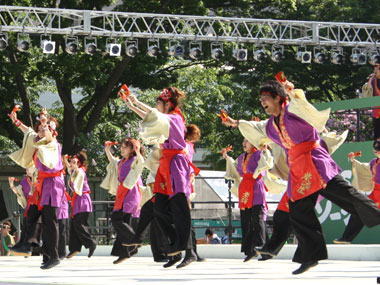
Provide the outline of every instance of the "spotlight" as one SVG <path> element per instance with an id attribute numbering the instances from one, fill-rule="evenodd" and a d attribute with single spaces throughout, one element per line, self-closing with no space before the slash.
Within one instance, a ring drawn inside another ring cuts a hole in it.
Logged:
<path id="1" fill-rule="evenodd" d="M 339 47 L 340 48 L 332 49 L 331 52 L 331 60 L 330 58 L 331 63 L 340 65 L 341 64 L 344 62 L 345 58 L 345 56 L 343 52 L 343 49 Z"/>
<path id="2" fill-rule="evenodd" d="M 153 39 L 149 39 L 148 42 L 148 47 L 147 54 L 151 57 L 157 57 L 161 52 L 160 48 L 159 47 L 159 40 Z"/>
<path id="3" fill-rule="evenodd" d="M 53 41 L 51 41 L 51 37 L 50 35 L 46 36 L 47 35 L 41 35 L 40 40 L 41 38 L 41 47 L 43 51 L 43 53 L 50 54 L 54 54 L 55 50 L 55 44 L 57 44 Z"/>
<path id="4" fill-rule="evenodd" d="M 27 34 L 18 34 L 17 37 L 17 49 L 21 52 L 26 52 L 30 47 L 30 42 L 29 35 Z"/>
<path id="5" fill-rule="evenodd" d="M 325 48 L 321 47 L 314 47 L 314 62 L 320 64 L 326 63 L 328 59 L 327 52 Z"/>
<path id="6" fill-rule="evenodd" d="M 138 40 L 126 40 L 125 42 L 126 48 L 126 52 L 127 56 L 131 57 L 135 57 L 137 55 L 138 51 Z"/>
<path id="7" fill-rule="evenodd" d="M 223 44 L 221 43 L 211 43 L 211 57 L 214 59 L 218 60 L 222 58 L 224 54 L 223 49 Z"/>
<path id="8" fill-rule="evenodd" d="M 109 40 L 111 39 L 107 39 L 106 42 L 106 52 L 111 56 L 120 56 L 121 54 L 121 44 L 117 44 L 115 39 L 114 38 L 113 43 L 109 43 Z"/>
<path id="9" fill-rule="evenodd" d="M 6 49 L 8 45 L 8 35 L 7 33 L 4 33 L 0 34 L 0 51 L 2 51 Z"/>
<path id="10" fill-rule="evenodd" d="M 241 47 L 236 46 L 234 50 L 233 48 L 233 52 L 232 56 L 238 61 L 247 61 L 248 54 L 248 50 Z"/>
<path id="11" fill-rule="evenodd" d="M 189 49 L 190 47 L 189 56 L 189 57 L 196 60 L 200 59 L 201 55 L 203 54 L 202 51 L 202 43 L 200 42 L 190 42 Z"/>
<path id="12" fill-rule="evenodd" d="M 78 38 L 76 37 L 66 37 L 65 40 L 65 51 L 69 54 L 76 54 L 78 50 L 79 45 Z"/>
<path id="13" fill-rule="evenodd" d="M 352 51 L 352 55 L 351 53 L 350 59 L 353 64 L 364 65 L 366 64 L 367 60 L 367 58 L 366 49 L 362 48 L 353 48 Z"/>
<path id="14" fill-rule="evenodd" d="M 369 57 L 368 61 L 371 65 L 375 65 L 380 64 L 380 55 L 378 50 L 376 49 L 372 49 L 372 50 L 368 52 L 368 59 Z"/>
<path id="15" fill-rule="evenodd" d="M 97 49 L 97 38 L 87 37 L 85 37 L 84 42 L 84 50 L 86 54 L 93 55 L 96 53 Z"/>
<path id="16" fill-rule="evenodd" d="M 262 47 L 259 48 L 255 50 L 254 49 L 253 56 L 255 60 L 260 62 L 264 60 L 267 56 L 267 55 L 264 48 Z"/>
<path id="17" fill-rule="evenodd" d="M 297 47 L 296 60 L 297 60 L 303 63 L 311 63 L 311 52 L 306 50 L 306 48 L 304 47 Z"/>
<path id="18" fill-rule="evenodd" d="M 279 46 L 273 45 L 272 48 L 271 53 L 271 57 L 272 61 L 276 62 L 280 62 L 284 57 L 284 46 Z"/>
<path id="19" fill-rule="evenodd" d="M 184 54 L 184 46 L 179 44 L 179 42 L 175 40 L 173 40 L 169 42 L 169 49 L 168 54 L 172 56 L 181 56 L 181 58 Z"/>

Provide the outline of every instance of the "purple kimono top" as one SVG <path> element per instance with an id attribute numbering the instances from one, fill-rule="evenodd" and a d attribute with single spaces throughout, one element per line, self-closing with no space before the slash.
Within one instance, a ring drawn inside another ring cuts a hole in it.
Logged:
<path id="1" fill-rule="evenodd" d="M 82 190 L 82 194 L 81 196 L 77 195 L 75 200 L 74 207 L 72 210 L 72 215 L 75 215 L 74 216 L 79 213 L 86 212 L 92 212 L 93 210 L 92 206 L 92 202 L 90 194 L 90 189 L 89 187 L 86 173 L 83 168 L 79 168 L 79 171 L 83 173 L 84 175 L 84 181 Z M 73 184 L 70 180 L 70 184 L 71 188 L 75 190 Z"/>
<path id="2" fill-rule="evenodd" d="M 68 219 L 69 215 L 69 204 L 66 195 L 64 195 L 62 199 L 62 201 L 60 207 L 58 207 L 57 214 L 57 219 L 59 220 L 64 219 Z"/>
<path id="3" fill-rule="evenodd" d="M 288 111 L 289 104 L 284 108 L 284 124 L 290 138 L 295 144 L 312 141 L 320 141 L 320 138 L 316 129 L 304 120 L 303 119 Z M 315 165 L 318 172 L 322 178 L 326 183 L 341 172 L 341 168 L 337 165 L 325 148 L 321 146 L 311 151 L 312 160 Z M 271 116 L 266 127 L 267 136 L 277 144 L 283 148 L 287 155 L 288 150 L 282 143 L 278 134 L 274 126 L 274 116 Z M 291 180 L 289 175 L 287 190 L 288 196 L 291 199 Z"/>
<path id="4" fill-rule="evenodd" d="M 188 199 L 191 193 L 191 186 L 190 179 L 191 169 L 188 158 L 185 154 L 176 154 L 171 161 L 170 166 L 171 183 L 173 192 L 174 194 L 169 197 L 172 197 L 179 193 L 184 193 Z M 169 131 L 169 136 L 167 140 L 160 146 L 165 149 L 171 149 L 180 150 L 185 149 L 187 144 L 184 137 L 185 131 L 185 126 L 180 115 L 176 114 L 168 114 L 170 120 Z"/>
<path id="5" fill-rule="evenodd" d="M 375 185 L 376 184 L 380 184 L 380 162 L 376 167 L 376 174 L 374 178 Z M 378 158 L 374 158 L 374 159 L 370 161 L 370 165 L 371 173 L 374 174 L 374 173 L 373 169 L 376 162 Z"/>
<path id="6" fill-rule="evenodd" d="M 64 178 L 62 173 L 60 176 L 52 177 L 45 178 L 42 187 L 41 206 L 48 205 L 55 207 L 60 207 L 64 196 L 65 186 Z M 61 156 L 61 145 L 57 142 L 58 147 L 59 151 L 58 163 L 51 169 L 41 163 L 37 156 L 36 166 L 38 171 L 42 171 L 48 173 L 53 173 L 61 171 L 63 167 Z"/>
<path id="7" fill-rule="evenodd" d="M 28 200 L 29 195 L 31 188 L 31 186 L 28 181 L 28 177 L 24 177 L 20 182 L 21 187 L 22 185 L 22 190 L 24 195 L 27 200 Z M 31 179 L 30 177 L 29 179 Z"/>
<path id="8" fill-rule="evenodd" d="M 140 213 L 139 207 L 141 200 L 141 195 L 139 190 L 139 186 L 143 186 L 141 177 L 140 176 L 137 182 L 131 190 L 130 188 L 124 199 L 122 211 L 126 213 L 130 213 L 133 217 L 139 217 Z M 123 182 L 129 173 L 131 169 L 131 166 L 136 157 L 134 156 L 120 166 L 120 171 L 119 172 L 118 179 L 119 183 L 123 183 Z M 121 159 L 118 163 L 119 166 L 122 161 Z"/>

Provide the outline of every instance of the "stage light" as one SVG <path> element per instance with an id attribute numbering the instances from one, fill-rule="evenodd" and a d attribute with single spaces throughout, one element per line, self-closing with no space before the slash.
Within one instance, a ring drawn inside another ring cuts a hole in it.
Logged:
<path id="1" fill-rule="evenodd" d="M 255 60 L 260 62 L 264 60 L 267 56 L 267 55 L 264 48 L 263 47 L 259 47 L 259 48 L 254 50 L 253 55 L 253 56 Z"/>
<path id="2" fill-rule="evenodd" d="M 328 59 L 327 52 L 325 48 L 321 47 L 314 47 L 314 62 L 320 64 L 326 63 Z"/>
<path id="3" fill-rule="evenodd" d="M 236 44 L 234 50 L 233 48 L 233 52 L 232 56 L 238 61 L 247 61 L 248 55 L 248 50 L 243 47 L 243 45 L 240 45 Z"/>
<path id="4" fill-rule="evenodd" d="M 127 40 L 125 41 L 126 49 L 126 55 L 130 57 L 135 57 L 137 55 L 138 51 L 138 41 L 137 39 L 135 40 Z"/>
<path id="5" fill-rule="evenodd" d="M 189 57 L 195 60 L 201 59 L 200 58 L 203 53 L 202 52 L 202 43 L 200 42 L 190 42 L 189 46 L 190 50 L 189 53 Z"/>
<path id="6" fill-rule="evenodd" d="M 26 52 L 30 47 L 30 39 L 28 34 L 18 34 L 17 37 L 17 49 L 21 52 Z"/>
<path id="7" fill-rule="evenodd" d="M 345 56 L 343 52 L 343 48 L 338 47 L 338 48 L 333 49 L 329 52 L 331 52 L 331 60 L 330 58 L 331 63 L 340 65 L 341 64 L 344 62 L 345 58 Z"/>
<path id="8" fill-rule="evenodd" d="M 6 33 L 0 33 L 0 51 L 1 51 L 5 50 L 8 46 L 8 34 Z"/>
<path id="9" fill-rule="evenodd" d="M 169 47 L 168 54 L 172 56 L 180 56 L 180 57 L 184 56 L 184 52 L 185 50 L 183 45 L 180 45 L 178 41 L 174 40 L 173 40 L 169 42 Z"/>
<path id="10" fill-rule="evenodd" d="M 86 54 L 93 55 L 96 53 L 97 49 L 97 38 L 87 37 L 85 37 L 84 40 L 84 50 Z"/>
<path id="11" fill-rule="evenodd" d="M 159 40 L 153 39 L 149 39 L 148 42 L 147 54 L 151 57 L 157 57 L 161 52 L 160 48 L 159 47 Z"/>
<path id="12" fill-rule="evenodd" d="M 121 44 L 118 44 L 116 41 L 116 39 L 112 39 L 107 38 L 106 41 L 106 52 L 111 56 L 120 56 L 121 54 Z M 113 41 L 113 43 L 109 42 L 111 40 Z"/>
<path id="13" fill-rule="evenodd" d="M 303 63 L 311 63 L 311 52 L 306 50 L 306 48 L 304 47 L 297 47 L 296 60 L 297 60 Z"/>
<path id="14" fill-rule="evenodd" d="M 271 57 L 272 61 L 276 62 L 280 62 L 284 57 L 284 46 L 279 46 L 273 45 L 272 48 L 271 53 Z"/>
<path id="15" fill-rule="evenodd" d="M 51 41 L 51 35 L 41 35 L 40 40 L 41 38 L 41 47 L 43 51 L 43 53 L 48 54 L 54 54 L 55 52 L 55 45 L 56 45 L 55 41 Z"/>
<path id="16" fill-rule="evenodd" d="M 353 64 L 361 65 L 365 65 L 367 61 L 367 58 L 366 49 L 362 48 L 353 48 L 352 51 L 352 55 L 351 53 L 350 59 Z"/>
<path id="17" fill-rule="evenodd" d="M 214 59 L 218 60 L 222 58 L 224 54 L 223 49 L 223 44 L 221 43 L 211 43 L 211 57 Z"/>
<path id="18" fill-rule="evenodd" d="M 78 50 L 79 46 L 78 38 L 76 37 L 66 37 L 65 40 L 65 51 L 69 54 L 76 54 Z"/>
<path id="19" fill-rule="evenodd" d="M 377 49 L 372 49 L 368 51 L 368 60 L 369 64 L 374 65 L 380 64 L 380 57 L 379 50 Z"/>

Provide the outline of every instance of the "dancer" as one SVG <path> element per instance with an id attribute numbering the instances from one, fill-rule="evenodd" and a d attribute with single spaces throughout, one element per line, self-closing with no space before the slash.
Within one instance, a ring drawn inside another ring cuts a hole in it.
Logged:
<path id="1" fill-rule="evenodd" d="M 190 165 L 192 165 L 186 153 L 185 130 L 185 121 L 179 106 L 180 101 L 185 97 L 185 93 L 174 87 L 170 87 L 163 90 L 157 98 L 156 108 L 152 108 L 141 102 L 133 95 L 129 95 L 126 101 L 128 107 L 143 119 L 142 125 L 143 129 L 141 136 L 148 144 L 153 144 L 160 143 L 162 152 L 160 159 L 160 164 L 156 175 L 154 187 L 155 197 L 154 209 L 156 217 L 163 231 L 169 239 L 169 256 L 177 255 L 183 250 L 192 249 L 191 232 L 191 218 L 188 200 L 191 193 L 191 187 L 190 178 L 191 174 Z M 195 254 L 182 261 L 186 266 L 197 259 Z"/>
<path id="2" fill-rule="evenodd" d="M 362 191 L 372 191 L 368 198 L 374 201 L 380 209 L 380 141 L 375 140 L 373 144 L 373 151 L 376 157 L 368 163 L 362 163 L 356 160 L 353 152 L 349 153 L 348 156 L 352 163 L 352 170 L 353 178 L 352 185 L 358 189 Z M 337 244 L 350 244 L 354 239 L 360 232 L 364 226 L 362 222 L 358 216 L 354 214 L 351 214 L 349 221 L 345 229 L 341 238 L 336 239 L 335 238 L 333 242 Z"/>
<path id="3" fill-rule="evenodd" d="M 143 155 L 143 148 L 138 140 L 131 138 L 125 138 L 121 143 L 120 147 L 122 159 L 115 158 L 111 152 L 111 147 L 112 143 L 107 141 L 105 144 L 105 152 L 110 163 L 107 167 L 107 175 L 100 186 L 103 188 L 108 189 L 110 194 L 116 195 L 114 207 L 111 219 L 113 225 L 116 231 L 116 239 L 112 247 L 111 255 L 119 257 L 112 263 L 118 264 L 138 253 L 137 246 L 122 246 L 135 235 L 132 226 L 132 217 L 138 217 L 140 213 L 139 207 L 141 200 L 141 192 L 139 187 L 142 186 L 141 173 L 142 173 L 144 160 Z"/>
<path id="4" fill-rule="evenodd" d="M 88 222 L 89 214 L 93 211 L 91 198 L 90 194 L 91 192 L 88 184 L 86 172 L 87 168 L 87 157 L 86 152 L 81 151 L 69 159 L 66 155 L 64 158 L 64 163 L 66 164 L 67 170 L 70 176 L 69 185 L 73 193 L 71 200 L 71 205 L 72 209 L 70 225 L 69 248 L 69 253 L 66 257 L 69 259 L 81 251 L 82 246 L 89 249 L 88 258 L 92 257 L 96 248 L 96 241 L 92 239 L 89 230 L 89 226 Z"/>
<path id="5" fill-rule="evenodd" d="M 243 141 L 243 148 L 244 152 L 234 161 L 227 153 L 226 149 L 222 149 L 222 156 L 227 161 L 226 173 L 225 177 L 235 179 L 234 187 L 238 187 L 238 191 L 240 214 L 242 233 L 242 239 L 241 250 L 246 256 L 243 262 L 247 262 L 258 255 L 255 250 L 256 246 L 260 247 L 264 245 L 266 238 L 266 224 L 267 206 L 265 197 L 266 187 L 262 178 L 265 174 L 265 171 L 273 167 L 273 159 L 265 144 L 260 151 L 244 138 Z"/>
<path id="6" fill-rule="evenodd" d="M 37 177 L 37 184 L 31 195 L 31 204 L 36 206 L 33 212 L 31 206 L 28 211 L 28 219 L 32 223 L 42 216 L 42 232 L 43 250 L 49 259 L 45 264 L 41 266 L 41 269 L 49 269 L 59 264 L 58 245 L 59 234 L 57 213 L 63 199 L 65 187 L 63 176 L 63 167 L 61 157 L 61 147 L 56 138 L 58 134 L 56 130 L 58 124 L 55 118 L 47 114 L 46 109 L 42 110 L 39 120 L 36 124 L 35 131 L 22 123 L 17 117 L 16 112 L 11 112 L 10 117 L 15 125 L 24 133 L 24 138 L 23 145 L 21 149 L 9 155 L 11 159 L 24 168 L 30 167 L 34 163 L 38 172 Z M 15 250 L 16 252 L 23 253 L 30 256 L 30 244 L 24 243 L 24 246 Z"/>
<path id="7" fill-rule="evenodd" d="M 348 212 L 357 214 L 365 225 L 370 227 L 380 223 L 380 211 L 373 202 L 350 185 L 339 174 L 341 170 L 324 148 L 320 146 L 318 132 L 322 132 L 329 115 L 329 110 L 317 111 L 312 105 L 308 103 L 302 90 L 293 90 L 294 86 L 287 80 L 285 87 L 276 81 L 267 81 L 260 89 L 260 101 L 267 114 L 271 115 L 269 120 L 258 122 L 239 121 L 228 117 L 224 123 L 228 126 L 238 127 L 242 134 L 253 144 L 259 146 L 266 142 L 272 141 L 286 150 L 290 171 L 290 176 L 288 180 L 288 190 L 291 227 L 294 231 L 298 241 L 298 246 L 292 261 L 302 264 L 293 274 L 300 274 L 317 265 L 319 260 L 327 259 L 327 250 L 321 226 L 314 211 L 314 207 L 319 193 Z M 287 104 L 287 93 L 291 98 L 290 104 Z"/>

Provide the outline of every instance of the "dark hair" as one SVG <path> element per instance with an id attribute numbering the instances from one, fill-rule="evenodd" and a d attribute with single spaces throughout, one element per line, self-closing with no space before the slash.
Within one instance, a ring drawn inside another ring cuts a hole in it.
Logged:
<path id="1" fill-rule="evenodd" d="M 8 219 L 8 221 L 6 221 L 3 223 L 3 227 L 5 226 L 9 226 L 7 227 L 11 228 L 11 223 Z"/>
<path id="2" fill-rule="evenodd" d="M 189 124 L 188 126 L 187 124 L 187 130 L 185 135 L 185 139 L 193 142 L 197 142 L 199 141 L 201 136 L 201 132 L 197 125 L 193 124 Z"/>
<path id="3" fill-rule="evenodd" d="M 211 236 L 215 233 L 210 229 L 206 229 L 205 234 L 206 235 L 211 235 Z"/>
<path id="4" fill-rule="evenodd" d="M 376 140 L 375 140 L 373 144 L 373 149 L 377 151 L 380 151 L 380 141 Z"/>
<path id="5" fill-rule="evenodd" d="M 38 133 L 38 128 L 41 124 L 41 123 L 38 119 L 35 123 L 33 128 L 36 133 Z"/>
<path id="6" fill-rule="evenodd" d="M 82 150 L 83 151 L 78 152 L 76 155 L 76 156 L 78 159 L 80 163 L 83 167 L 87 168 L 87 164 L 88 164 L 87 160 L 88 160 L 86 152 Z"/>
<path id="7" fill-rule="evenodd" d="M 59 124 L 56 118 L 54 117 L 49 115 L 47 119 L 48 119 L 48 122 L 53 121 L 56 125 L 56 129 L 54 131 L 56 131 L 58 129 L 59 125 Z M 33 128 L 35 132 L 38 132 L 38 128 L 41 124 L 41 121 L 39 120 L 38 119 L 35 123 Z M 53 130 L 50 129 L 50 131 L 53 131 Z"/>
<path id="8" fill-rule="evenodd" d="M 169 99 L 172 105 L 171 108 L 173 109 L 178 106 L 180 105 L 180 101 L 182 101 L 186 96 L 184 92 L 175 87 L 171 86 L 167 88 L 166 89 L 171 93 L 171 97 Z M 159 100 L 165 103 L 166 101 L 159 97 L 156 99 Z"/>
<path id="9" fill-rule="evenodd" d="M 262 86 L 261 84 L 259 92 L 260 96 L 263 92 L 267 92 L 271 94 L 272 98 L 276 98 L 278 96 L 282 97 L 280 103 L 281 104 L 282 104 L 287 96 L 285 89 L 282 84 L 275 80 L 268 80 L 270 81 L 266 81 Z"/>
<path id="10" fill-rule="evenodd" d="M 136 156 L 136 154 L 133 148 L 133 141 L 137 140 L 129 137 L 127 137 L 122 140 L 121 144 L 123 144 L 127 147 L 130 147 L 131 148 L 133 152 L 132 152 L 131 156 Z M 141 144 L 140 151 L 141 155 L 144 156 L 144 148 Z"/>

